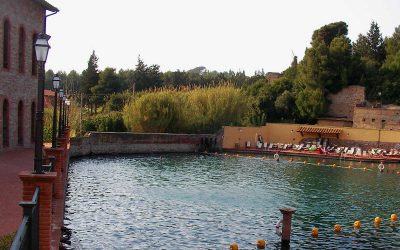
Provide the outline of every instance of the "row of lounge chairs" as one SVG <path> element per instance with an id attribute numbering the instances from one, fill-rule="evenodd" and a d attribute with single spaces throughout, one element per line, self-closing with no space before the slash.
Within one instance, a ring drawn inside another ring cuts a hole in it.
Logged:
<path id="1" fill-rule="evenodd" d="M 351 155 L 358 156 L 400 156 L 400 151 L 396 149 L 391 149 L 388 153 L 385 149 L 373 148 L 369 150 L 363 150 L 359 147 L 346 147 L 330 146 L 326 146 L 326 142 L 321 143 L 317 143 L 317 145 L 311 143 L 303 144 L 305 143 L 299 144 L 292 144 L 274 143 L 262 142 L 258 141 L 256 145 L 257 149 L 274 150 L 274 149 L 281 150 L 285 150 L 308 151 L 316 151 L 320 146 L 323 152 L 326 152 L 335 154 L 339 154 L 345 156 Z M 251 147 L 250 141 L 246 142 L 246 147 Z"/>

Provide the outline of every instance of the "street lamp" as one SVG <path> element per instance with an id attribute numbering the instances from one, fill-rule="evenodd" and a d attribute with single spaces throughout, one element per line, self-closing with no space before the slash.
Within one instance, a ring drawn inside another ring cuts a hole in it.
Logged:
<path id="1" fill-rule="evenodd" d="M 60 89 L 59 94 L 60 99 L 59 110 L 60 110 L 58 127 L 58 137 L 61 137 L 62 127 L 62 107 L 63 93 L 63 89 Z"/>
<path id="2" fill-rule="evenodd" d="M 67 110 L 66 115 L 66 125 L 68 128 L 69 124 L 69 117 L 70 107 L 71 103 L 69 99 L 67 100 L 66 101 L 67 108 L 66 112 Z"/>
<path id="3" fill-rule="evenodd" d="M 63 112 L 62 127 L 63 131 L 64 131 L 66 123 L 66 104 L 67 98 L 64 94 L 63 99 Z"/>
<path id="4" fill-rule="evenodd" d="M 38 64 L 38 80 L 37 97 L 36 116 L 35 139 L 35 144 L 34 167 L 34 173 L 39 174 L 43 173 L 42 169 L 43 159 L 43 124 L 44 102 L 44 88 L 45 80 L 44 75 L 45 65 L 50 47 L 48 43 L 50 36 L 46 34 L 40 33 L 34 45 L 36 57 Z"/>
<path id="5" fill-rule="evenodd" d="M 53 115 L 53 119 L 52 138 L 52 148 L 56 148 L 56 143 L 57 125 L 57 100 L 58 90 L 60 86 L 60 79 L 58 75 L 56 74 L 53 78 L 53 87 L 55 92 L 54 99 Z"/>

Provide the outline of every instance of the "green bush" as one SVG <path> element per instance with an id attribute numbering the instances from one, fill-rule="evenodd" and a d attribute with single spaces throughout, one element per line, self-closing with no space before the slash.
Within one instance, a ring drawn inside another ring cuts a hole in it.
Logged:
<path id="1" fill-rule="evenodd" d="M 44 121 L 43 134 L 43 138 L 44 142 L 51 142 L 52 140 L 52 136 L 53 118 L 53 108 L 45 108 L 44 111 Z M 58 122 L 58 119 L 57 120 Z"/>
<path id="2" fill-rule="evenodd" d="M 0 238 L 0 250 L 6 250 L 10 249 L 12 243 L 16 233 L 15 232 L 4 236 L 2 236 Z"/>
<path id="3" fill-rule="evenodd" d="M 82 123 L 82 127 L 83 131 L 87 132 L 91 131 L 104 132 L 126 132 L 126 128 L 124 124 L 122 114 L 119 112 L 111 112 L 113 113 L 104 114 L 100 114 L 83 121 Z"/>
<path id="4" fill-rule="evenodd" d="M 213 133 L 219 130 L 223 125 L 240 125 L 248 106 L 248 100 L 241 90 L 230 85 L 220 85 L 222 86 L 178 90 L 172 89 L 163 89 L 150 92 L 144 92 L 135 98 L 132 102 L 125 106 L 123 114 L 125 123 L 128 130 L 135 132 L 170 132 L 193 133 Z"/>
<path id="5" fill-rule="evenodd" d="M 111 112 L 115 111 L 120 112 L 123 110 L 127 97 L 128 96 L 124 93 L 117 93 L 111 95 L 105 106 L 105 110 L 109 112 Z"/>

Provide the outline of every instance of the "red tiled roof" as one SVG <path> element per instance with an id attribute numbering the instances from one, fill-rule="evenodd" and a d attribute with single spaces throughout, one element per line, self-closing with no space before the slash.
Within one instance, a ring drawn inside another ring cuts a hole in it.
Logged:
<path id="1" fill-rule="evenodd" d="M 54 96 L 55 94 L 55 92 L 50 90 L 45 89 L 44 92 L 44 96 Z"/>
<path id="2" fill-rule="evenodd" d="M 312 133 L 329 134 L 340 134 L 342 131 L 342 129 L 333 128 L 329 128 L 313 127 L 311 127 L 303 126 L 299 128 L 297 132 L 308 133 Z"/>

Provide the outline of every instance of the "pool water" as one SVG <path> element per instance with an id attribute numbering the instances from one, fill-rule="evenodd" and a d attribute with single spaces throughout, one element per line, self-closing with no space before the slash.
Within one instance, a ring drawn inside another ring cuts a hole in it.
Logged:
<path id="1" fill-rule="evenodd" d="M 126 156 L 102 156 L 76 159 L 70 163 L 69 184 L 66 202 L 66 224 L 73 232 L 73 244 L 83 249 L 228 249 L 230 244 L 234 242 L 238 243 L 240 249 L 255 249 L 257 239 L 267 239 L 267 249 L 280 249 L 280 239 L 275 233 L 275 224 L 282 217 L 279 208 L 290 207 L 297 209 L 292 222 L 293 231 L 291 245 L 291 249 L 364 249 L 379 248 L 383 249 L 400 248 L 400 225 L 389 221 L 391 213 L 400 213 L 400 175 L 389 173 L 378 173 L 374 164 L 363 165 L 355 162 L 351 169 L 339 167 L 348 166 L 349 162 L 337 162 L 337 167 L 328 166 L 311 163 L 303 164 L 304 159 L 291 162 L 282 158 L 280 162 L 259 157 L 239 157 L 219 155 L 130 155 Z M 363 225 L 359 231 L 353 231 L 352 224 L 359 219 Z M 379 228 L 374 227 L 373 221 L 376 216 L 380 216 L 383 221 Z M 343 233 L 336 235 L 333 231 L 334 224 L 341 224 Z M 311 237 L 311 231 L 314 226 L 320 230 L 318 238 Z M 391 169 L 396 169 L 397 165 L 392 165 Z"/>

